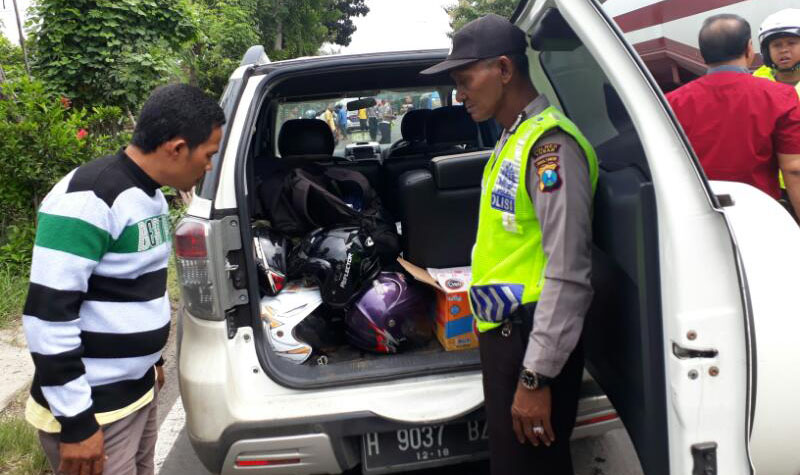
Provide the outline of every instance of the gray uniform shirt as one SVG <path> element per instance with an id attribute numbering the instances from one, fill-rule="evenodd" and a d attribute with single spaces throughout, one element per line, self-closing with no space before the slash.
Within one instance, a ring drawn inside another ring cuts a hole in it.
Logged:
<path id="1" fill-rule="evenodd" d="M 526 186 L 541 226 L 543 249 L 548 258 L 543 289 L 536 307 L 529 342 L 523 362 L 524 367 L 549 377 L 557 376 L 575 347 L 582 332 L 584 317 L 592 300 L 593 292 L 590 281 L 591 269 L 591 212 L 593 197 L 587 161 L 580 145 L 568 134 L 559 129 L 542 136 L 533 147 L 528 158 Z M 557 164 L 558 182 L 542 184 L 537 163 L 544 164 Z M 536 115 L 550 106 L 545 96 L 539 96 L 524 109 L 526 119 Z M 511 133 L 505 130 L 496 150 L 501 150 Z"/>

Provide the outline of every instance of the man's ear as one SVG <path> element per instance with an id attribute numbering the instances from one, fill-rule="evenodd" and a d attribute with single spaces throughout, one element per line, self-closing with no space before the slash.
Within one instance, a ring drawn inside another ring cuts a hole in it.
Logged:
<path id="1" fill-rule="evenodd" d="M 515 66 L 512 60 L 507 56 L 501 56 L 497 58 L 497 64 L 500 70 L 501 78 L 503 84 L 508 84 L 513 77 L 514 71 Z"/>
<path id="2" fill-rule="evenodd" d="M 173 158 L 177 158 L 181 156 L 184 152 L 188 150 L 188 143 L 184 138 L 180 137 L 176 137 L 164 143 L 161 147 L 168 157 Z"/>
<path id="3" fill-rule="evenodd" d="M 756 54 L 753 43 L 752 39 L 748 41 L 747 49 L 746 50 L 745 57 L 747 61 L 748 67 L 751 67 L 755 59 Z"/>

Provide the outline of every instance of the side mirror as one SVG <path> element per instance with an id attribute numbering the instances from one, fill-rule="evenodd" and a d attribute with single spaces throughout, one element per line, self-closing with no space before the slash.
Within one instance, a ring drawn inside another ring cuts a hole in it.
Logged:
<path id="1" fill-rule="evenodd" d="M 368 98 L 364 98 L 348 102 L 346 106 L 348 111 L 353 111 L 357 110 L 364 109 L 375 106 L 377 103 L 374 97 L 370 97 Z"/>

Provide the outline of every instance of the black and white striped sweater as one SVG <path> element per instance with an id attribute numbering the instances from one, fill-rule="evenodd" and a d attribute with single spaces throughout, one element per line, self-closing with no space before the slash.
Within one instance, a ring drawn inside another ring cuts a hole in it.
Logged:
<path id="1" fill-rule="evenodd" d="M 155 366 L 167 341 L 170 325 L 170 305 L 166 290 L 167 266 L 171 245 L 167 204 L 158 185 L 121 150 L 117 155 L 105 157 L 85 164 L 65 176 L 48 194 L 40 207 L 28 295 L 24 310 L 23 325 L 35 366 L 34 379 L 26 411 L 27 420 L 41 431 L 60 432 L 61 442 L 79 442 L 94 433 L 99 425 L 121 419 L 152 400 Z"/>

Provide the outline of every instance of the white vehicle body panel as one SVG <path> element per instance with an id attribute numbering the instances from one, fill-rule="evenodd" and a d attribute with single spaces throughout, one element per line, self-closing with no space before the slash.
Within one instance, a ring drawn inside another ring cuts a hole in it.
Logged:
<path id="1" fill-rule="evenodd" d="M 723 182 L 711 182 L 716 194 L 730 194 L 735 205 L 726 208 L 725 212 L 734 232 L 746 273 L 753 314 L 757 353 L 757 395 L 750 447 L 753 464 L 758 474 L 800 474 L 800 453 L 797 449 L 796 437 L 800 432 L 800 419 L 795 412 L 800 385 L 800 346 L 797 339 L 800 334 L 800 317 L 797 302 L 798 293 L 796 271 L 800 266 L 800 229 L 786 211 L 773 199 L 756 188 L 741 183 Z"/>
<path id="2" fill-rule="evenodd" d="M 477 409 L 483 402 L 483 395 L 480 372 L 474 372 L 411 378 L 396 381 L 305 391 L 291 389 L 277 384 L 263 373 L 254 348 L 251 327 L 242 327 L 233 339 L 228 340 L 224 322 L 213 322 L 197 319 L 185 313 L 184 318 L 181 352 L 193 356 L 192 363 L 181 357 L 179 371 L 181 387 L 193 387 L 193 391 L 183 393 L 185 407 L 193 407 L 193 411 L 187 411 L 187 427 L 196 439 L 211 442 L 218 440 L 223 430 L 230 425 L 269 421 L 278 425 L 287 424 L 294 420 L 349 414 L 369 413 L 393 420 L 412 423 L 431 423 L 453 419 Z M 207 419 L 210 414 L 228 419 L 211 422 Z M 215 407 L 200 411 L 211 401 Z M 223 410 L 218 406 L 222 401 L 228 406 Z"/>
<path id="3" fill-rule="evenodd" d="M 214 208 L 219 209 L 233 209 L 237 207 L 235 184 L 235 174 L 238 150 L 238 146 L 242 141 L 246 141 L 245 133 L 250 133 L 244 130 L 250 108 L 254 100 L 256 90 L 266 76 L 260 75 L 250 78 L 245 85 L 239 102 L 244 107 L 237 107 L 235 114 L 228 126 L 230 130 L 224 155 L 222 160 L 218 187 L 215 195 Z"/>
<path id="4" fill-rule="evenodd" d="M 191 201 L 186 211 L 187 215 L 204 219 L 210 219 L 212 205 L 212 201 L 208 199 L 200 197 L 194 193 L 192 195 Z"/>
<path id="5" fill-rule="evenodd" d="M 693 472 L 692 445 L 712 441 L 717 443 L 718 472 L 728 474 L 750 474 L 747 447 L 747 404 L 748 368 L 744 312 L 731 239 L 723 215 L 712 207 L 698 172 L 689 157 L 686 147 L 658 96 L 652 89 L 620 40 L 595 9 L 595 4 L 582 0 L 554 0 L 536 3 L 535 10 L 555 4 L 605 72 L 627 109 L 646 153 L 655 190 L 658 215 L 661 292 L 666 375 L 670 456 L 670 472 L 677 475 Z M 671 351 L 673 343 L 692 349 L 715 348 L 720 355 L 712 361 L 701 359 L 678 359 Z M 712 364 L 721 368 L 719 377 L 709 377 L 708 368 Z M 687 376 L 692 369 L 698 371 L 700 377 L 694 381 Z M 693 342 L 686 338 L 691 329 L 699 336 Z M 536 20 L 530 16 L 525 23 L 531 26 Z"/>

